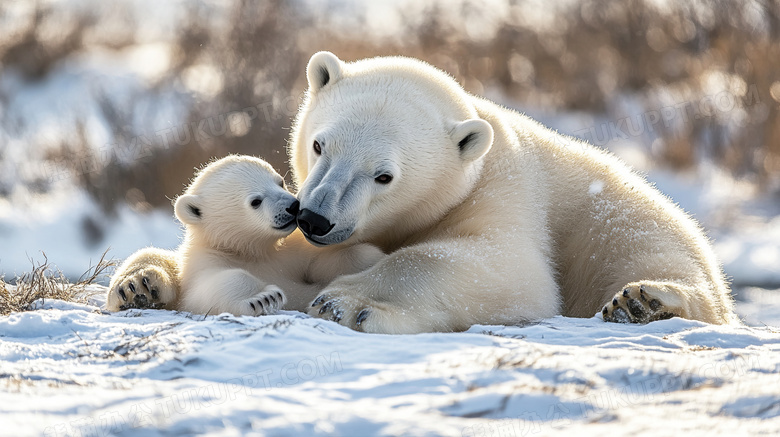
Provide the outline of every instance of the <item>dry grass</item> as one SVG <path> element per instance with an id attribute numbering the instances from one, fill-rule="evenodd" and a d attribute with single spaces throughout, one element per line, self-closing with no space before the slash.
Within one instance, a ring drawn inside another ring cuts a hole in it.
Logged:
<path id="1" fill-rule="evenodd" d="M 103 254 L 97 264 L 91 267 L 74 283 L 69 282 L 62 273 L 50 264 L 45 254 L 43 263 L 33 263 L 33 270 L 17 278 L 15 286 L 7 284 L 0 278 L 0 315 L 4 316 L 12 313 L 33 310 L 39 306 L 33 304 L 39 300 L 52 299 L 85 303 L 91 294 L 87 292 L 86 288 L 100 278 L 106 275 L 106 270 L 116 265 L 115 260 L 105 260 L 106 253 Z"/>

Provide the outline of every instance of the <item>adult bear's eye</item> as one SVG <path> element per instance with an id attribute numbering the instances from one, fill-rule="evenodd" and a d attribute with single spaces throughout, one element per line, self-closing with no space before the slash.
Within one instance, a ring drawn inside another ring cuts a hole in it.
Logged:
<path id="1" fill-rule="evenodd" d="M 314 152 L 318 155 L 321 155 L 321 146 L 320 144 L 316 139 L 313 144 L 313 148 Z"/>
<path id="2" fill-rule="evenodd" d="M 393 178 L 393 176 L 388 174 L 383 174 L 381 175 L 376 177 L 375 180 L 378 183 L 383 184 L 387 184 L 391 182 Z"/>

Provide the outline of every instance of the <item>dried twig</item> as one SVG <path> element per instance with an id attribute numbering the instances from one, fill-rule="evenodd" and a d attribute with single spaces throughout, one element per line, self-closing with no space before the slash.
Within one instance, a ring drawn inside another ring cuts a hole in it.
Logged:
<path id="1" fill-rule="evenodd" d="M 97 264 L 91 267 L 74 283 L 70 283 L 60 271 L 49 264 L 47 256 L 43 254 L 44 259 L 43 263 L 37 263 L 31 260 L 33 267 L 32 271 L 17 277 L 16 286 L 8 285 L 0 278 L 0 315 L 7 315 L 13 312 L 27 311 L 36 308 L 33 303 L 41 299 L 56 299 L 75 302 L 85 302 L 91 296 L 86 291 L 87 286 L 93 283 L 100 278 L 105 275 L 107 269 L 116 265 L 115 260 L 106 260 L 106 251 L 102 255 Z"/>

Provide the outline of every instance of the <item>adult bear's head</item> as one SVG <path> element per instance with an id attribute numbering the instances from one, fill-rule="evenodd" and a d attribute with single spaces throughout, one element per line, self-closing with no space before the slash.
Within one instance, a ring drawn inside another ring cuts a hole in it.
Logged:
<path id="1" fill-rule="evenodd" d="M 408 238 L 411 234 L 441 220 L 452 207 L 463 201 L 478 180 L 484 156 L 493 143 L 493 129 L 489 123 L 479 118 L 469 96 L 451 76 L 421 61 L 399 57 L 375 58 L 346 64 L 330 52 L 319 52 L 312 57 L 307 67 L 309 88 L 292 130 L 290 153 L 301 205 L 298 220 L 299 227 L 310 241 L 321 246 L 348 241 L 390 245 Z"/>

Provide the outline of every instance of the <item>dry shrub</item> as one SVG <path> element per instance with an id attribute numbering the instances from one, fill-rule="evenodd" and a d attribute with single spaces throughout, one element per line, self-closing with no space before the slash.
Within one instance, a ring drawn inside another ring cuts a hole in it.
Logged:
<path id="1" fill-rule="evenodd" d="M 33 268 L 30 272 L 16 278 L 16 285 L 8 285 L 0 278 L 0 315 L 4 316 L 12 313 L 37 309 L 38 305 L 33 304 L 39 300 L 54 299 L 73 302 L 86 303 L 92 294 L 87 290 L 88 286 L 105 276 L 108 269 L 113 267 L 117 264 L 112 260 L 105 260 L 105 252 L 98 263 L 87 270 L 79 279 L 72 283 L 58 270 L 50 265 L 45 254 L 43 263 L 33 263 Z"/>

